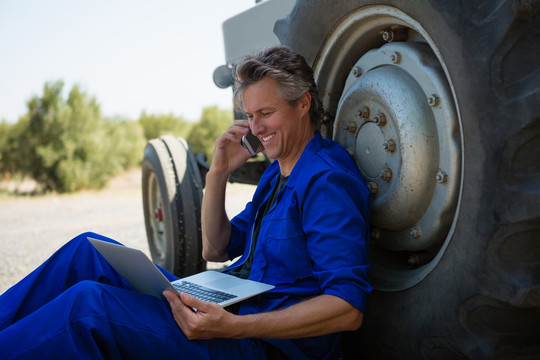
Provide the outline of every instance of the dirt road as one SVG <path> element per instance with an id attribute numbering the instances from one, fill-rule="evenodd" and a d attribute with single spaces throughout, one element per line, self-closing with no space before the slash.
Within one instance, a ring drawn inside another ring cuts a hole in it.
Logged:
<path id="1" fill-rule="evenodd" d="M 5 198 L 0 199 L 0 258 L 2 262 L 0 266 L 0 294 L 25 276 L 45 260 L 56 250 L 76 235 L 86 231 L 93 231 L 110 237 L 132 247 L 139 248 L 149 255 L 144 224 L 140 178 L 140 171 L 136 170 L 125 174 L 113 180 L 104 191 L 87 191 L 72 195 L 48 195 L 39 197 Z M 254 186 L 238 184 L 229 184 L 227 192 L 227 211 L 230 217 L 242 210 L 253 194 Z"/>

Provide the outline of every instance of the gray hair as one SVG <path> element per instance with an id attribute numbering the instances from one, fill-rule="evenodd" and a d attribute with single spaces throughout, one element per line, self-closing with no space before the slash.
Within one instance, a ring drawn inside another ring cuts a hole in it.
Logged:
<path id="1" fill-rule="evenodd" d="M 275 79 L 280 83 L 279 92 L 291 105 L 295 105 L 305 92 L 309 92 L 311 96 L 311 103 L 309 112 L 311 123 L 317 130 L 324 111 L 314 79 L 313 72 L 311 68 L 306 62 L 303 56 L 284 46 L 276 46 L 264 50 L 253 56 L 249 55 L 238 61 L 235 67 L 234 98 L 234 106 L 237 111 L 243 112 L 242 93 L 249 85 L 253 84 L 266 77 Z"/>

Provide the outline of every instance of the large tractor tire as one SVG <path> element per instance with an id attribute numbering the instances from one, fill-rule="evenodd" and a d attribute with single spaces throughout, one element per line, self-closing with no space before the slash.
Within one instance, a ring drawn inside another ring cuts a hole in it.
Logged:
<path id="1" fill-rule="evenodd" d="M 207 266 L 201 257 L 202 247 L 201 227 L 202 185 L 200 173 L 195 157 L 188 144 L 184 139 L 170 136 L 163 137 L 149 141 L 145 149 L 142 167 L 142 183 L 143 205 L 146 230 L 151 255 L 154 262 L 175 275 L 183 277 L 202 271 Z"/>
<path id="2" fill-rule="evenodd" d="M 327 112 L 321 130 L 323 136 L 334 139 L 346 147 L 355 159 L 373 194 L 371 221 L 370 275 L 375 289 L 370 297 L 362 329 L 345 337 L 343 353 L 347 359 L 540 359 L 540 1 L 447 1 L 358 0 L 354 1 L 298 0 L 290 16 L 276 23 L 275 31 L 282 43 L 300 52 L 314 68 L 317 83 Z"/>

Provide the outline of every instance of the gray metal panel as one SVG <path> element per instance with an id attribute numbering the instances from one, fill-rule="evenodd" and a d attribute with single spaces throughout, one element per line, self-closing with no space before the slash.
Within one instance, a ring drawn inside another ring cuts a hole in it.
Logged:
<path id="1" fill-rule="evenodd" d="M 279 40 L 274 33 L 274 25 L 277 20 L 286 17 L 290 12 L 295 4 L 295 0 L 267 0 L 256 4 L 255 6 L 225 21 L 222 26 L 223 30 L 226 64 L 231 65 L 240 58 L 247 54 L 252 54 L 259 50 L 275 45 L 279 44 Z"/>

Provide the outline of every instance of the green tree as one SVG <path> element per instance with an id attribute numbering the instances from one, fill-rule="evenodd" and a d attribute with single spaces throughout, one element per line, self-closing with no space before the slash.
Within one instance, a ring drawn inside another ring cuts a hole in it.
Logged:
<path id="1" fill-rule="evenodd" d="M 4 121 L 0 125 L 0 174 L 12 176 L 17 175 L 29 175 L 27 169 L 31 169 L 29 157 L 27 157 L 29 144 L 28 143 L 28 138 L 25 133 L 28 126 L 28 117 L 25 116 L 20 118 L 18 122 L 14 124 L 10 124 Z"/>
<path id="2" fill-rule="evenodd" d="M 114 147 L 111 151 L 114 151 L 117 164 L 121 169 L 127 169 L 140 166 L 142 159 L 146 143 L 142 126 L 138 121 L 134 121 L 127 119 L 109 119 L 106 123 L 108 127 L 107 134 L 106 136 Z"/>
<path id="3" fill-rule="evenodd" d="M 8 141 L 11 128 L 10 124 L 3 119 L 0 123 L 0 175 L 4 174 L 9 172 L 8 167 L 9 169 L 8 159 L 9 153 L 6 149 L 8 145 Z"/>
<path id="4" fill-rule="evenodd" d="M 4 118 L 0 124 L 0 175 L 11 174 L 16 170 L 16 160 L 14 157 L 14 146 L 16 146 L 16 143 L 13 138 L 15 126 L 16 125 L 8 123 Z"/>
<path id="5" fill-rule="evenodd" d="M 139 122 L 143 129 L 146 140 L 150 140 L 165 135 L 172 135 L 178 137 L 185 137 L 189 131 L 190 127 L 190 123 L 189 123 L 181 117 L 175 116 L 172 114 L 162 114 L 158 115 L 154 114 L 147 114 L 144 110 L 139 118 Z"/>
<path id="6" fill-rule="evenodd" d="M 28 113 L 20 120 L 26 140 L 24 146 L 18 146 L 18 157 L 26 160 L 20 164 L 22 171 L 29 174 L 47 190 L 55 190 L 61 192 L 70 192 L 85 188 L 102 188 L 111 176 L 120 172 L 134 161 L 121 158 L 132 150 L 121 137 L 129 133 L 133 137 L 141 136 L 141 130 L 127 131 L 130 127 L 106 121 L 101 115 L 100 108 L 95 98 L 81 91 L 78 85 L 73 86 L 66 100 L 62 99 L 63 82 L 59 81 L 52 83 L 45 83 L 42 97 L 34 96 L 28 103 Z"/>
<path id="7" fill-rule="evenodd" d="M 233 112 L 229 110 L 221 110 L 216 106 L 204 108 L 200 119 L 197 123 L 193 125 L 187 139 L 188 142 L 195 153 L 204 153 L 208 158 L 208 162 L 210 162 L 213 154 L 216 140 L 233 122 Z"/>

